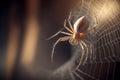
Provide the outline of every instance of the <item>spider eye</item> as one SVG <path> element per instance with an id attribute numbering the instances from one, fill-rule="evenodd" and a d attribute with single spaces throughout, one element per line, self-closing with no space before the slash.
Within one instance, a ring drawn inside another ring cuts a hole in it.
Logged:
<path id="1" fill-rule="evenodd" d="M 77 45 L 78 43 L 79 42 L 75 39 L 71 38 L 70 40 L 69 38 L 69 43 L 72 45 Z"/>

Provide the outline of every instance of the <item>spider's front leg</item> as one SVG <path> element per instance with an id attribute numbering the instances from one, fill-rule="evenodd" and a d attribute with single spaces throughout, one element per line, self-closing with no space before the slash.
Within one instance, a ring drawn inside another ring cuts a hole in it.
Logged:
<path id="1" fill-rule="evenodd" d="M 51 58 L 51 62 L 53 62 L 53 57 L 55 48 L 58 43 L 62 41 L 66 41 L 71 37 L 69 36 L 64 36 L 66 37 L 62 37 L 57 40 L 54 44 L 52 50 Z"/>
<path id="2" fill-rule="evenodd" d="M 64 22 L 64 28 L 70 32 L 73 33 L 73 30 L 68 28 L 66 25 L 66 19 Z"/>
<path id="3" fill-rule="evenodd" d="M 71 11 L 68 18 L 68 22 L 70 27 L 72 31 L 74 31 L 73 27 L 71 23 L 71 17 L 72 11 Z"/>
<path id="4" fill-rule="evenodd" d="M 69 33 L 63 31 L 59 31 L 53 35 L 46 40 L 49 40 L 53 38 L 59 34 L 61 33 L 66 35 L 70 35 L 69 36 L 73 34 Z"/>

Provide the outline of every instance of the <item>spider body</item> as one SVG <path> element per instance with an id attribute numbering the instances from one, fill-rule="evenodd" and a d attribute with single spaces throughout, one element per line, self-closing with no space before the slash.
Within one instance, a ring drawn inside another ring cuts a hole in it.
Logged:
<path id="1" fill-rule="evenodd" d="M 69 41 L 69 42 L 71 45 L 75 45 L 79 44 L 79 42 L 81 39 L 83 35 L 82 31 L 86 31 L 88 28 L 88 24 L 86 25 L 84 24 L 88 23 L 85 16 L 80 17 L 74 24 L 73 27 L 73 33 L 70 38 Z"/>
<path id="2" fill-rule="evenodd" d="M 83 63 L 84 65 L 87 60 L 88 56 L 88 48 L 90 48 L 91 50 L 91 54 L 92 52 L 91 46 L 91 42 L 85 39 L 84 38 L 85 34 L 86 35 L 95 29 L 98 23 L 97 24 L 97 19 L 95 15 L 96 20 L 96 24 L 93 25 L 92 29 L 88 30 L 89 25 L 87 20 L 85 16 L 83 16 L 77 19 L 73 26 L 72 25 L 70 21 L 72 20 L 70 20 L 71 14 L 71 12 L 68 19 L 69 26 L 71 27 L 67 27 L 66 24 L 66 19 L 64 23 L 64 28 L 68 31 L 70 32 L 68 33 L 69 32 L 59 31 L 55 34 L 49 38 L 48 39 L 48 40 L 53 38 L 59 34 L 61 33 L 66 35 L 68 35 L 60 38 L 54 43 L 51 56 L 51 60 L 53 61 L 53 58 L 54 50 L 57 44 L 60 42 L 69 40 L 69 43 L 72 45 L 76 45 L 80 44 L 82 51 L 82 52 L 79 64 L 77 65 L 76 69 L 78 69 L 78 67 Z M 86 43 L 90 44 L 89 45 L 89 47 L 88 47 Z M 85 55 L 86 54 L 85 60 L 84 57 Z M 85 50 L 86 47 L 86 52 Z M 83 58 L 84 60 L 83 62 Z"/>

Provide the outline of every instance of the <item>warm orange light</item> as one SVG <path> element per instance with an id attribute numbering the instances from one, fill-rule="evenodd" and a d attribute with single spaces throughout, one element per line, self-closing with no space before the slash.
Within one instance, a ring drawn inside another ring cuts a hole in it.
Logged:
<path id="1" fill-rule="evenodd" d="M 24 64 L 25 66 L 33 63 L 34 61 L 36 50 L 37 45 L 38 35 L 39 30 L 37 20 L 38 8 L 38 4 L 39 0 L 27 0 L 26 8 L 27 6 L 26 13 L 26 19 L 25 23 L 26 21 L 25 26 L 26 28 L 25 33 L 23 45 L 22 51 L 21 64 Z"/>
<path id="2" fill-rule="evenodd" d="M 107 19 L 111 19 L 109 18 L 116 16 L 118 14 L 119 4 L 114 0 L 107 0 L 104 2 L 102 2 L 106 4 L 103 4 L 94 6 L 92 10 L 92 14 L 94 15 L 94 12 L 98 12 L 96 14 L 99 20 L 103 21 Z M 96 7 L 97 7 L 97 8 L 96 9 Z M 99 7 L 100 7 L 100 8 L 99 9 Z"/>

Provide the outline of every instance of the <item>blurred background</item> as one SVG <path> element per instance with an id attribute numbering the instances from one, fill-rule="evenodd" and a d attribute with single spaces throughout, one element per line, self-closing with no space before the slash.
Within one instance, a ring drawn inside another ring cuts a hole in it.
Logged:
<path id="1" fill-rule="evenodd" d="M 51 64 L 50 59 L 51 54 L 52 46 L 56 39 L 50 40 L 51 41 L 46 41 L 46 39 L 55 33 L 64 26 L 63 25 L 64 20 L 68 18 L 69 13 L 73 7 L 74 7 L 77 2 L 77 0 L 1 0 L 0 7 L 0 78 L 3 79 L 21 79 L 19 80 L 26 79 L 38 79 L 43 80 L 45 78 L 58 67 L 63 64 L 70 59 L 71 55 L 70 46 L 67 42 L 63 44 L 59 44 L 62 46 L 55 51 L 58 51 L 53 64 Z M 65 46 L 64 47 L 64 48 L 61 47 Z M 69 54 L 64 54 L 67 53 Z"/>
<path id="2" fill-rule="evenodd" d="M 55 38 L 51 40 L 47 41 L 46 39 L 58 31 L 63 28 L 64 20 L 67 19 L 71 10 L 76 9 L 72 15 L 74 21 L 79 17 L 82 15 L 86 14 L 85 11 L 87 11 L 87 10 L 79 12 L 80 11 L 75 8 L 77 7 L 81 5 L 83 7 L 80 10 L 84 9 L 84 5 L 86 9 L 90 6 L 87 6 L 89 5 L 84 3 L 84 4 L 85 5 L 80 4 L 77 6 L 78 2 L 85 1 L 89 3 L 89 1 L 99 4 L 98 0 L 46 0 L 1 0 L 0 7 L 0 80 L 5 80 L 3 79 L 10 80 L 14 80 L 12 79 L 19 80 L 55 80 L 80 80 L 80 78 L 76 79 L 77 78 L 73 78 L 73 74 L 71 72 L 67 72 L 68 66 L 70 67 L 73 66 L 72 63 L 74 63 L 71 58 L 73 58 L 74 53 L 78 54 L 78 52 L 74 52 L 79 50 L 79 48 L 75 48 L 73 52 L 73 48 L 69 43 L 69 42 L 60 43 L 55 50 L 54 59 L 52 64 L 51 61 L 51 52 L 54 42 L 60 37 L 64 35 L 59 35 Z M 120 78 L 119 76 L 120 72 L 119 68 L 120 66 L 119 62 L 115 63 L 115 70 L 114 75 L 116 76 L 112 79 L 119 80 Z M 91 9 L 89 7 L 88 11 L 88 13 L 90 11 L 99 10 L 99 6 L 95 5 L 93 6 L 98 6 Z M 89 16 L 88 15 L 88 19 L 89 21 L 93 21 L 94 19 Z M 106 18 L 106 16 L 101 17 L 101 16 L 98 17 L 102 20 L 102 18 L 104 23 L 104 18 Z M 108 8 L 106 9 L 102 9 L 104 13 L 105 12 L 109 9 Z M 119 30 L 116 28 L 119 32 L 120 30 L 120 24 L 116 25 L 118 26 Z M 98 34 L 102 31 L 98 30 L 97 34 L 94 36 L 98 36 Z M 94 79 L 88 78 L 90 79 L 83 79 L 86 80 L 96 80 Z M 96 44 L 101 41 L 95 40 Z M 119 36 L 114 38 L 120 40 Z M 118 50 L 117 49 L 116 53 L 120 53 L 120 51 Z M 54 72 L 56 73 L 53 77 L 52 73 Z M 98 49 L 97 51 L 96 49 L 96 54 L 99 53 Z M 64 75 L 68 74 L 67 75 L 69 74 L 69 77 Z M 82 67 L 87 68 L 90 66 L 84 67 L 84 66 Z M 103 15 L 102 11 L 101 14 L 98 15 Z M 99 47 L 101 43 L 97 45 Z M 108 53 L 106 48 L 106 54 Z M 61 75 L 64 77 L 61 79 Z M 99 69 L 99 65 L 97 65 L 98 67 L 97 68 Z M 108 15 L 109 12 L 105 14 Z M 101 29 L 103 31 L 104 29 L 105 28 Z M 116 47 L 119 49 L 120 48 L 120 47 Z M 105 80 L 103 79 L 98 79 L 101 80 Z M 120 44 L 119 42 L 118 40 L 118 44 Z M 117 60 L 120 61 L 120 57 L 119 60 Z M 110 15 L 113 13 L 109 14 Z M 120 17 L 118 20 L 119 21 Z M 107 26 L 109 25 L 108 23 Z M 110 32 L 109 30 L 108 33 Z M 102 56 L 105 57 L 107 56 Z"/>

